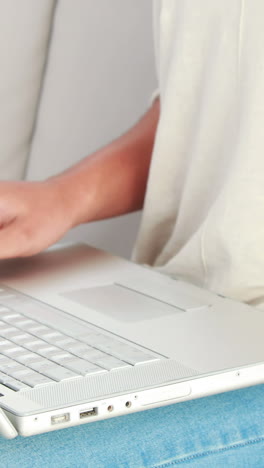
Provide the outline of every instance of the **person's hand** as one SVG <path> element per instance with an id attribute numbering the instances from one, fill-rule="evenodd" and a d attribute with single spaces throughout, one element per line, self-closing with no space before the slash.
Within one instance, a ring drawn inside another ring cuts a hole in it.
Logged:
<path id="1" fill-rule="evenodd" d="M 44 182 L 0 182 L 0 259 L 15 257 L 20 257 L 29 256 L 37 253 L 55 242 L 63 236 L 73 225 L 73 218 L 70 205 L 66 199 L 63 187 L 55 181 L 51 179 Z"/>

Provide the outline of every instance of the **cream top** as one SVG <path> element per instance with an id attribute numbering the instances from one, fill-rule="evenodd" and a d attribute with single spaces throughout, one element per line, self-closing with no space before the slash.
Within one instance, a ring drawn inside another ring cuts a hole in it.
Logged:
<path id="1" fill-rule="evenodd" d="M 133 257 L 135 261 L 156 267 L 160 270 L 237 299 L 258 304 L 264 301 L 264 35 L 263 21 L 264 13 L 264 0 L 245 1 L 241 0 L 160 0 L 155 2 L 154 13 L 155 46 L 161 103 L 161 113 L 154 148 L 141 226 Z"/>

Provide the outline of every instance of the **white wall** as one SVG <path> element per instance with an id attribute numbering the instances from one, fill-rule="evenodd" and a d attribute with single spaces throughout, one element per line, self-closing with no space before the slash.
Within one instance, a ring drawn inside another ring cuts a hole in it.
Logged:
<path id="1" fill-rule="evenodd" d="M 125 131 L 146 109 L 149 97 L 156 84 L 154 66 L 152 38 L 152 0 L 60 0 L 56 9 L 54 25 L 39 111 L 27 176 L 28 179 L 41 179 L 59 171 L 88 154 Z M 66 235 L 67 239 L 82 240 L 120 255 L 129 256 L 138 229 L 139 213 L 113 220 L 78 227 Z"/>

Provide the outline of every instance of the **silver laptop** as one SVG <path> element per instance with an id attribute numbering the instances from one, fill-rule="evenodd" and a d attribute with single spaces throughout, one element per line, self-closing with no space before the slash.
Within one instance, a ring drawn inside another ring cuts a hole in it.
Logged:
<path id="1" fill-rule="evenodd" d="M 44 253 L 28 259 L 1 261 L 0 267 L 0 432 L 4 437 L 28 436 L 166 405 L 264 382 L 264 347 L 263 343 L 264 313 L 257 309 L 214 294 L 207 291 L 84 245 L 56 246 Z"/>

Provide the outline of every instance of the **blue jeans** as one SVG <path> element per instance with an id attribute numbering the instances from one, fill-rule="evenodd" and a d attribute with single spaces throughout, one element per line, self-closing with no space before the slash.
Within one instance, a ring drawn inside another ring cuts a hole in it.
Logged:
<path id="1" fill-rule="evenodd" d="M 0 468 L 59 468 L 63 467 L 72 468 L 78 467 L 99 468 L 129 468 L 150 467 L 169 468 L 179 465 L 204 468 L 231 467 L 264 467 L 264 385 L 226 393 L 121 417 L 27 438 L 19 437 L 11 442 L 0 438 Z"/>

